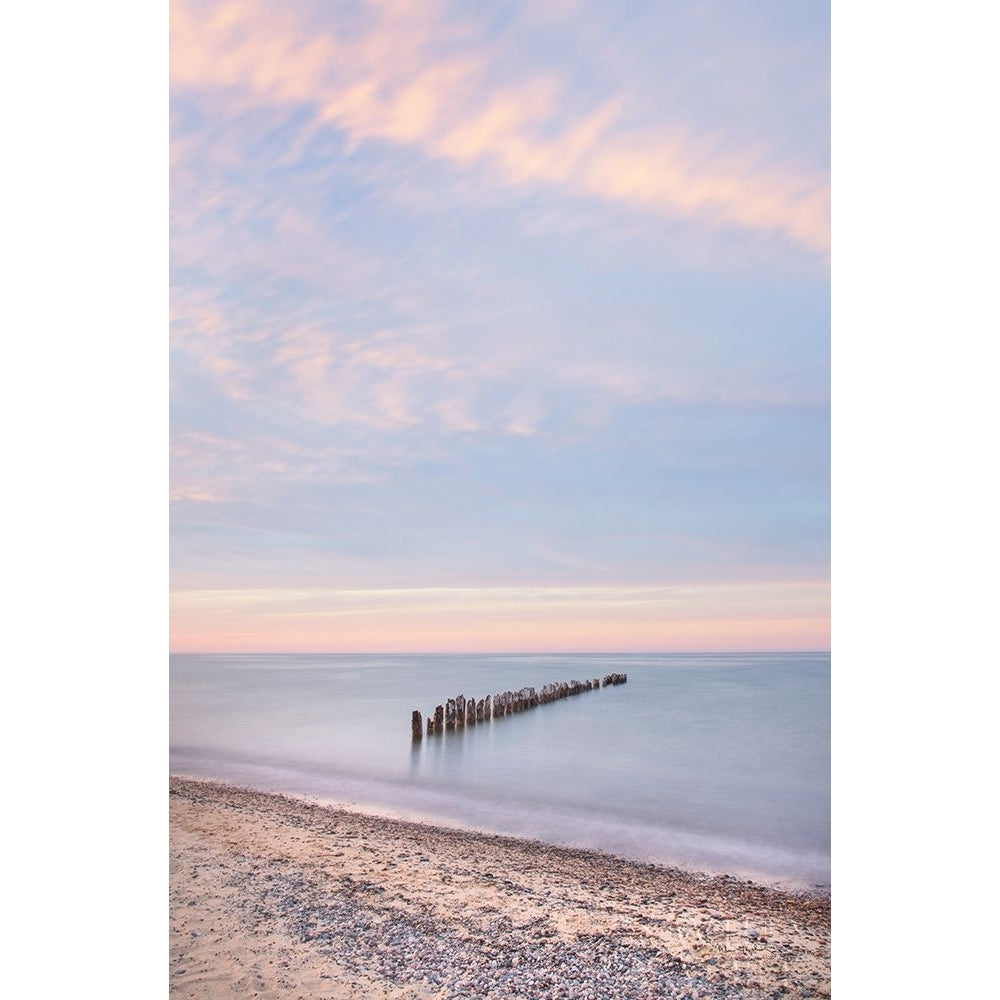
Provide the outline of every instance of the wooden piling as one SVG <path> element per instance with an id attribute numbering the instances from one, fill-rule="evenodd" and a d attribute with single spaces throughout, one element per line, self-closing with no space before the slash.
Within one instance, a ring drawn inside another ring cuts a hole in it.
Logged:
<path id="1" fill-rule="evenodd" d="M 619 685 L 627 682 L 627 675 L 623 673 L 610 673 L 602 679 L 598 678 L 549 683 L 538 689 L 528 686 L 515 691 L 499 692 L 478 700 L 461 695 L 446 700 L 445 706 L 437 705 L 432 718 L 429 714 L 427 721 L 427 734 L 441 735 L 444 731 L 467 727 L 530 709 L 588 691 L 598 690 L 603 687 Z M 422 737 L 422 715 L 415 709 L 410 723 L 414 741 Z"/>

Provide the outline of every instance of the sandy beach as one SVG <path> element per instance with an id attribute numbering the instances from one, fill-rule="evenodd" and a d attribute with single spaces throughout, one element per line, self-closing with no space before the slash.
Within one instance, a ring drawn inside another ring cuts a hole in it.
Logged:
<path id="1" fill-rule="evenodd" d="M 347 998 L 645 998 L 826 997 L 830 991 L 830 900 L 825 896 L 790 894 L 725 876 L 713 877 L 626 861 L 602 854 L 371 816 L 229 786 L 173 777 L 170 782 L 170 991 L 172 997 Z"/>

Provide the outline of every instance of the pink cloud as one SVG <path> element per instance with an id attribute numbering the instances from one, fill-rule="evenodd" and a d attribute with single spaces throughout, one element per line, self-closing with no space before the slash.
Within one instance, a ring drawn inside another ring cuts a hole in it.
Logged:
<path id="1" fill-rule="evenodd" d="M 356 12 L 350 27 L 308 22 L 297 10 L 260 3 L 202 5 L 178 0 L 171 7 L 171 73 L 174 86 L 224 92 L 251 103 L 311 106 L 318 118 L 345 132 L 354 143 L 375 139 L 412 148 L 420 154 L 461 167 L 475 166 L 505 185 L 556 187 L 571 194 L 655 213 L 782 236 L 824 254 L 829 247 L 829 187 L 826 177 L 765 166 L 754 151 L 719 152 L 714 137 L 702 137 L 686 123 L 668 122 L 641 129 L 629 126 L 625 96 L 613 94 L 597 108 L 568 117 L 562 111 L 572 83 L 550 73 L 511 80 L 499 86 L 489 80 L 498 60 L 497 50 L 465 26 L 442 17 L 434 5 L 377 4 Z"/>

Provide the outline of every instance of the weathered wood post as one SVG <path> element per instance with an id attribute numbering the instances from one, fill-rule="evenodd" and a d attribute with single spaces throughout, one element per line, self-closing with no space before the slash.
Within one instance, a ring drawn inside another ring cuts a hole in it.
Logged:
<path id="1" fill-rule="evenodd" d="M 537 690 L 529 685 L 514 691 L 508 690 L 490 695 L 478 700 L 461 695 L 448 699 L 445 706 L 437 705 L 433 715 L 427 718 L 427 734 L 440 735 L 447 729 L 463 728 L 520 712 L 588 691 L 598 690 L 604 687 L 627 683 L 627 674 L 615 672 L 598 678 L 547 683 Z M 422 716 L 418 710 L 413 710 L 411 728 L 414 741 L 422 738 Z"/>

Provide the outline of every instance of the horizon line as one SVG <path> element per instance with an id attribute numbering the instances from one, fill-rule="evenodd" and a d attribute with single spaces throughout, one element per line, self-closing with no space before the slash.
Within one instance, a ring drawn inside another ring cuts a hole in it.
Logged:
<path id="1" fill-rule="evenodd" d="M 243 649 L 221 650 L 168 650 L 168 655 L 272 655 L 367 656 L 389 656 L 393 655 L 410 656 L 424 655 L 447 656 L 485 655 L 502 656 L 523 656 L 546 655 L 571 656 L 591 655 L 598 656 L 631 655 L 679 655 L 702 654 L 708 655 L 757 653 L 768 654 L 833 653 L 831 648 L 761 649 L 716 649 L 591 650 L 547 650 L 543 649 L 527 651 L 493 650 L 426 650 L 422 651 L 378 650 L 255 650 Z"/>

